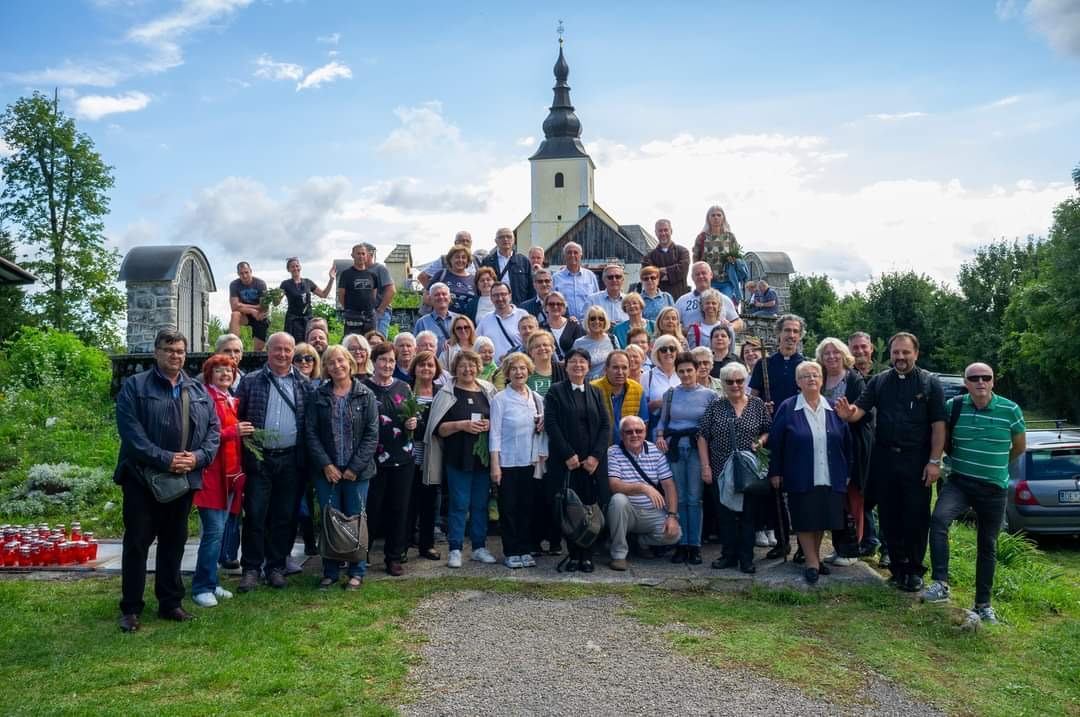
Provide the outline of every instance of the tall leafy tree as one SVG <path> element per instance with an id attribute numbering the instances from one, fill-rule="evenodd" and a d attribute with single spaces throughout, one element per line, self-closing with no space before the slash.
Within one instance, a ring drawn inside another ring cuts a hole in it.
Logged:
<path id="1" fill-rule="evenodd" d="M 795 275 L 790 282 L 790 307 L 792 312 L 802 317 L 807 322 L 807 333 L 812 340 L 822 338 L 826 335 L 821 319 L 824 312 L 837 303 L 837 295 L 827 275 L 810 275 Z M 812 350 L 808 342 L 806 350 Z"/>
<path id="2" fill-rule="evenodd" d="M 59 110 L 57 101 L 35 92 L 32 96 L 18 99 L 0 115 L 0 132 L 13 153 L 0 160 L 4 186 L 0 196 L 0 219 L 10 222 L 14 236 L 21 246 L 31 249 L 31 259 L 23 264 L 47 284 L 47 290 L 30 295 L 29 302 L 43 324 L 79 335 L 83 340 L 102 346 L 115 343 L 117 322 L 125 302 L 114 282 L 119 261 L 118 252 L 105 248 L 102 220 L 108 210 L 108 191 L 113 185 L 112 168 L 105 164 L 87 135 L 78 131 L 74 121 Z"/>
<path id="3" fill-rule="evenodd" d="M 956 370 L 940 354 L 945 322 L 950 312 L 954 311 L 959 301 L 957 295 L 946 287 L 939 286 L 931 277 L 910 271 L 885 273 L 866 288 L 866 314 L 869 325 L 863 328 L 873 336 L 885 339 L 900 331 L 906 331 L 916 335 L 920 342 L 920 365 L 931 370 Z"/>

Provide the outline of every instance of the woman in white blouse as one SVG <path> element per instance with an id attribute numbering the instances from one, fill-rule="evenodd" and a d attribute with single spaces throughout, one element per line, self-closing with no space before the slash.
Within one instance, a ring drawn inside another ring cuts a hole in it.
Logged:
<path id="1" fill-rule="evenodd" d="M 504 565 L 510 568 L 535 567 L 536 563 L 531 553 L 534 540 L 532 523 L 534 490 L 533 482 L 540 473 L 537 466 L 547 456 L 543 430 L 543 399 L 527 385 L 526 381 L 535 368 L 532 360 L 523 353 L 513 352 L 503 359 L 501 369 L 508 381 L 506 388 L 495 395 L 491 405 L 489 442 L 491 479 L 498 489 L 500 527 L 504 553 Z"/>

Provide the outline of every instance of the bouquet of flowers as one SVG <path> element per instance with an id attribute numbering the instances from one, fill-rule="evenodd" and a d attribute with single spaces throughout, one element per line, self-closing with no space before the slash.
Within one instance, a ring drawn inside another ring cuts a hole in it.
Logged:
<path id="1" fill-rule="evenodd" d="M 393 400 L 399 411 L 399 416 L 403 423 L 414 417 L 418 417 L 423 409 L 413 393 L 412 395 L 411 391 L 407 397 L 396 395 Z M 407 438 L 411 441 L 413 437 L 413 430 L 406 430 Z"/>
<path id="2" fill-rule="evenodd" d="M 279 287 L 275 287 L 267 290 L 267 291 L 260 300 L 260 307 L 265 310 L 269 310 L 273 307 L 278 306 L 284 297 L 284 292 Z"/>

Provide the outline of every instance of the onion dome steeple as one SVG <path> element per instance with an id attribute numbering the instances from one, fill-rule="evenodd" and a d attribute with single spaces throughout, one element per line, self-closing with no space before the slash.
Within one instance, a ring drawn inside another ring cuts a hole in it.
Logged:
<path id="1" fill-rule="evenodd" d="M 544 139 L 537 151 L 530 159 L 546 159 L 588 157 L 580 140 L 581 132 L 581 124 L 570 101 L 570 88 L 567 82 L 569 67 L 563 52 L 563 39 L 559 38 L 559 55 L 553 69 L 556 81 L 553 91 L 553 103 L 549 110 L 549 114 L 543 123 Z"/>

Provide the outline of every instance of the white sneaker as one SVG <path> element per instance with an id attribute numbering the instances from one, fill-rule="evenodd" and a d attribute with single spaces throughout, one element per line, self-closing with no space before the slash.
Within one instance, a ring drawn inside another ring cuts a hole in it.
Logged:
<path id="1" fill-rule="evenodd" d="M 770 543 L 766 533 L 766 531 L 755 531 L 755 545 L 758 547 L 769 547 Z"/>
<path id="2" fill-rule="evenodd" d="M 471 560 L 481 562 L 487 564 L 493 564 L 497 562 L 496 558 L 484 547 L 472 551 Z"/>
<path id="3" fill-rule="evenodd" d="M 220 586 L 215 588 L 214 593 L 215 597 L 225 599 L 230 599 L 233 597 L 233 593 L 227 590 Z"/>
<path id="4" fill-rule="evenodd" d="M 773 530 L 765 531 L 766 537 L 768 541 L 768 544 L 770 547 L 778 545 L 778 541 Z"/>
<path id="5" fill-rule="evenodd" d="M 193 596 L 192 600 L 197 605 L 204 608 L 209 608 L 217 606 L 218 602 L 213 593 L 205 592 Z"/>
<path id="6" fill-rule="evenodd" d="M 532 555 L 527 553 L 521 556 L 521 562 L 523 567 L 527 568 L 536 567 L 537 564 L 535 559 Z"/>
<path id="7" fill-rule="evenodd" d="M 506 556 L 504 560 L 504 565 L 508 568 L 515 569 L 519 569 L 524 567 L 523 562 L 521 556 L 514 555 L 512 556 Z"/>
<path id="8" fill-rule="evenodd" d="M 850 566 L 858 562 L 857 558 L 847 557 L 840 556 L 838 553 L 834 552 L 824 558 L 824 562 L 840 567 L 845 567 Z"/>
<path id="9" fill-rule="evenodd" d="M 462 568 L 462 550 L 449 550 L 447 565 L 450 568 Z"/>

